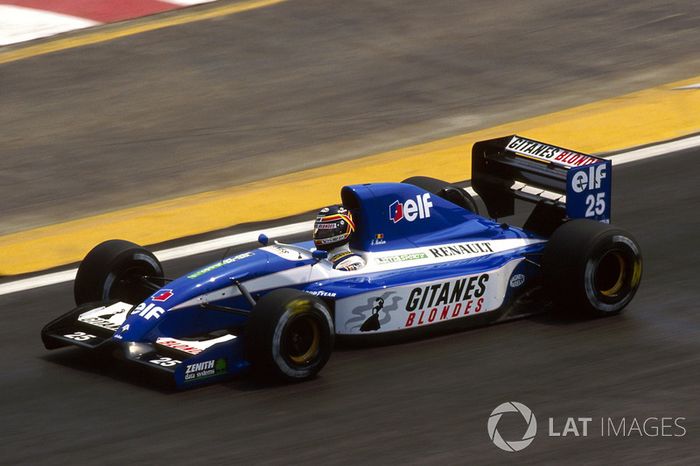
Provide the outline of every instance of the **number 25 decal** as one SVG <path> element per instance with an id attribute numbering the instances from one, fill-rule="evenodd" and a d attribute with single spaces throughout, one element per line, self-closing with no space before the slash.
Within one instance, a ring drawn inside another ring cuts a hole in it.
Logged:
<path id="1" fill-rule="evenodd" d="M 91 339 L 96 338 L 96 336 L 82 332 L 78 331 L 79 332 L 76 332 L 64 335 L 64 337 L 72 339 L 76 341 L 86 341 Z"/>
<path id="2" fill-rule="evenodd" d="M 593 217 L 597 215 L 602 215 L 605 211 L 606 206 L 605 199 L 605 193 L 600 192 L 595 195 L 591 194 L 586 197 L 586 204 L 587 208 L 585 213 L 585 217 Z"/>
<path id="3" fill-rule="evenodd" d="M 164 367 L 171 367 L 181 363 L 181 361 L 167 357 L 160 357 L 162 358 L 154 359 L 149 361 L 150 363 Z"/>

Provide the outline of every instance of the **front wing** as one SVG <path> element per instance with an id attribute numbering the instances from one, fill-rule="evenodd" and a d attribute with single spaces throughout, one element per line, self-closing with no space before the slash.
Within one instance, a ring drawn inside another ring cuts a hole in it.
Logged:
<path id="1" fill-rule="evenodd" d="M 133 305 L 121 302 L 108 302 L 106 303 L 91 303 L 78 307 L 46 325 L 41 331 L 42 341 L 47 349 L 75 346 L 94 351 L 106 357 L 112 357 L 143 368 L 154 380 L 161 381 L 179 388 L 185 388 L 220 381 L 240 373 L 250 366 L 244 355 L 243 342 L 241 337 L 229 333 L 201 339 L 181 339 L 170 337 L 160 337 L 151 342 L 122 341 L 113 337 L 115 332 L 122 325 Z"/>

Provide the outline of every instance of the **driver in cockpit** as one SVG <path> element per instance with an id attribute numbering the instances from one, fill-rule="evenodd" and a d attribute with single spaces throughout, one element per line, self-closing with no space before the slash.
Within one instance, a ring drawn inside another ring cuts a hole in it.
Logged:
<path id="1" fill-rule="evenodd" d="M 365 260 L 359 255 L 351 251 L 349 244 L 351 237 L 355 230 L 355 225 L 350 212 L 341 205 L 333 205 L 320 210 L 314 223 L 313 238 L 316 249 L 328 251 L 328 259 L 336 270 L 351 271 L 363 268 L 366 264 Z"/>

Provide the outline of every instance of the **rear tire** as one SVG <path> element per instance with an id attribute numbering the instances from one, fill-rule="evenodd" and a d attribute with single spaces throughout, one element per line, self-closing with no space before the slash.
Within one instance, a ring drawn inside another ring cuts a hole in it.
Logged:
<path id="1" fill-rule="evenodd" d="M 404 180 L 403 183 L 413 185 L 438 196 L 476 214 L 479 214 L 478 206 L 472 196 L 459 187 L 438 179 L 422 176 L 415 176 Z"/>
<path id="2" fill-rule="evenodd" d="M 303 381 L 313 378 L 326 364 L 332 351 L 334 340 L 334 329 L 332 317 L 325 303 L 314 296 L 294 289 L 279 289 L 268 293 L 258 301 L 251 313 L 246 332 L 246 350 L 254 371 L 263 376 L 285 381 Z"/>
<path id="3" fill-rule="evenodd" d="M 553 299 L 558 309 L 572 308 L 585 314 L 599 316 L 619 313 L 633 298 L 640 284 L 642 273 L 642 260 L 640 247 L 632 235 L 624 230 L 605 224 L 585 219 L 567 221 L 553 233 L 545 249 L 542 261 L 542 265 L 545 288 Z"/>
<path id="4" fill-rule="evenodd" d="M 88 253 L 79 266 L 74 285 L 74 296 L 77 306 L 90 302 L 116 300 L 138 305 L 155 291 L 144 284 L 141 277 L 148 276 L 162 279 L 164 275 L 162 266 L 156 257 L 149 251 L 133 243 L 122 240 L 108 240 L 96 246 Z"/>

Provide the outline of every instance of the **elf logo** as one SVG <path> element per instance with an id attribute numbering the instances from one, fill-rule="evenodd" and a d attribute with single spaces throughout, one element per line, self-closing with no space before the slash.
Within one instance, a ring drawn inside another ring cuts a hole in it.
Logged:
<path id="1" fill-rule="evenodd" d="M 412 222 L 418 219 L 430 218 L 432 204 L 429 192 L 421 195 L 417 195 L 415 200 L 411 199 L 407 200 L 403 203 L 397 200 L 392 203 L 389 208 L 389 218 L 393 223 L 397 223 L 403 219 L 409 222 Z"/>
<path id="2" fill-rule="evenodd" d="M 147 305 L 146 303 L 141 303 L 130 313 L 133 314 L 137 314 L 147 320 L 149 320 L 152 318 L 158 319 L 166 312 L 163 308 L 156 306 L 152 303 Z"/>
<path id="3" fill-rule="evenodd" d="M 572 190 L 577 193 L 581 193 L 587 190 L 596 190 L 601 188 L 603 184 L 603 180 L 607 177 L 605 164 L 600 164 L 595 166 L 591 166 L 586 170 L 580 170 L 574 173 L 571 179 Z"/>

